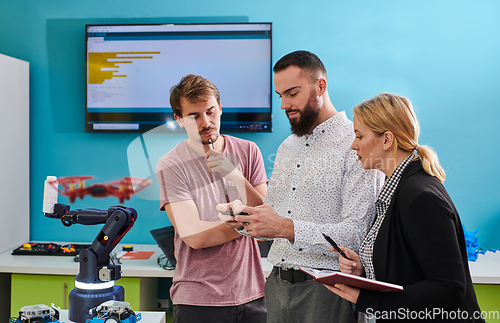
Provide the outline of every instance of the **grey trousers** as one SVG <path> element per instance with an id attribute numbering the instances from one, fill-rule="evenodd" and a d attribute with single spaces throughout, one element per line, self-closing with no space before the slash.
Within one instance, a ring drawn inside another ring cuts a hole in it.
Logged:
<path id="1" fill-rule="evenodd" d="M 357 314 L 354 309 L 354 305 L 338 296 L 327 289 L 323 285 L 312 280 L 296 283 L 290 283 L 281 280 L 275 272 L 272 272 L 267 279 L 265 288 L 267 307 L 267 323 L 329 323 L 333 322 L 346 323 L 357 323 Z"/>

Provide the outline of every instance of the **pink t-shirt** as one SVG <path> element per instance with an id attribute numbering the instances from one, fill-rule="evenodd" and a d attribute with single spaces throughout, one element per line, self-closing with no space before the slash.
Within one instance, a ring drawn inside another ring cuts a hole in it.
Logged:
<path id="1" fill-rule="evenodd" d="M 218 246 L 200 249 L 193 249 L 184 243 L 177 233 L 174 240 L 177 263 L 170 292 L 173 304 L 205 306 L 233 306 L 240 305 L 264 296 L 265 279 L 261 264 L 261 257 L 256 239 L 243 236 Z M 187 200 L 195 200 L 201 221 L 218 220 L 216 205 L 220 203 L 226 203 L 225 195 L 220 184 L 221 176 L 210 174 L 204 157 L 196 154 L 185 140 L 160 159 L 157 165 L 157 174 L 161 192 L 160 209 L 164 210 L 165 204 Z M 255 143 L 224 134 L 225 148 L 223 152 L 242 173 L 253 186 L 268 182 L 261 153 Z M 240 198 L 233 182 L 223 179 L 230 201 Z"/>

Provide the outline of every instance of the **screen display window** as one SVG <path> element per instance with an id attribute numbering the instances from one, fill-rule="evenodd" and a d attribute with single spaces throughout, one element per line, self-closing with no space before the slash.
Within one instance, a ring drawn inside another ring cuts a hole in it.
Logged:
<path id="1" fill-rule="evenodd" d="M 212 81 L 220 91 L 222 109 L 221 132 L 268 132 L 272 131 L 271 82 L 272 23 L 238 23 L 236 24 L 179 24 L 129 25 L 86 25 L 86 131 L 132 131 L 143 132 L 161 126 L 173 132 L 182 130 L 174 120 L 169 100 L 171 87 L 179 83 L 180 79 L 189 74 L 200 75 Z"/>

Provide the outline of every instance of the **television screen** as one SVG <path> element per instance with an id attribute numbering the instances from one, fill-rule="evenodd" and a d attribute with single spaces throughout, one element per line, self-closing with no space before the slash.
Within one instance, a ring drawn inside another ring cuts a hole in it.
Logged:
<path id="1" fill-rule="evenodd" d="M 86 25 L 86 132 L 127 131 L 144 132 L 160 126 L 165 127 L 166 131 L 176 132 L 182 130 L 174 120 L 169 100 L 171 87 L 179 83 L 181 78 L 189 74 L 197 74 L 211 80 L 220 90 L 222 110 L 221 132 L 272 132 L 271 97 L 271 77 L 272 23 L 222 23 L 220 24 L 162 24 Z"/>

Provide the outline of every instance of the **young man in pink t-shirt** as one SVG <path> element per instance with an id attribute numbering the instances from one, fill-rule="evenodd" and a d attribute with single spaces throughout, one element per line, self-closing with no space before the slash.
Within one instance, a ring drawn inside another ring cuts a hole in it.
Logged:
<path id="1" fill-rule="evenodd" d="M 160 208 L 166 212 L 175 229 L 175 254 L 177 262 L 170 293 L 174 308 L 174 322 L 266 322 L 266 310 L 264 294 L 265 278 L 262 269 L 260 252 L 256 241 L 228 227 L 219 220 L 215 205 L 239 199 L 243 204 L 255 206 L 262 204 L 267 193 L 267 178 L 260 150 L 253 142 L 219 134 L 221 110 L 219 91 L 212 82 L 200 76 L 188 75 L 171 89 L 170 101 L 177 123 L 187 131 L 188 139 L 182 142 L 160 159 L 157 165 L 157 173 L 161 195 Z"/>

